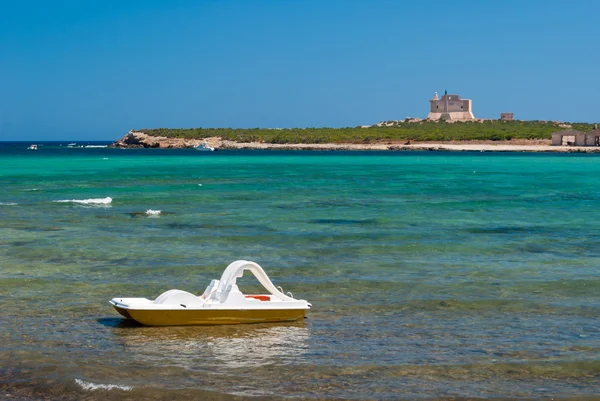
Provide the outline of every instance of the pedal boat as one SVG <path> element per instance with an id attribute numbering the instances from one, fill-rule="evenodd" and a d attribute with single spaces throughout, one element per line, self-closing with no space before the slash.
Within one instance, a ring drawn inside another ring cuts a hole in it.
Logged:
<path id="1" fill-rule="evenodd" d="M 202 295 L 198 296 L 185 291 L 174 289 L 164 292 L 154 300 L 143 298 L 113 298 L 109 303 L 123 316 L 144 325 L 153 326 L 213 325 L 251 323 L 284 322 L 301 320 L 312 305 L 305 300 L 298 300 L 293 298 L 291 293 L 285 294 L 276 288 L 262 268 L 256 263 L 249 261 L 239 260 L 230 264 L 225 270 L 219 280 L 212 280 Z M 245 271 L 250 271 L 270 294 L 260 295 L 245 295 L 241 292 L 236 284 L 236 279 L 242 277 Z"/>

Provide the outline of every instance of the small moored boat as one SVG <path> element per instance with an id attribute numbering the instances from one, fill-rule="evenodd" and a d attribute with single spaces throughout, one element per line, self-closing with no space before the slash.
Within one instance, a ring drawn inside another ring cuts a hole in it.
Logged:
<path id="1" fill-rule="evenodd" d="M 38 146 L 35 144 L 30 145 L 27 149 L 30 150 L 38 150 Z"/>
<path id="2" fill-rule="evenodd" d="M 195 147 L 195 150 L 202 151 L 215 151 L 216 149 L 208 144 L 208 142 L 203 142 L 201 143 Z"/>
<path id="3" fill-rule="evenodd" d="M 304 300 L 294 299 L 291 293 L 285 294 L 276 288 L 264 271 L 258 264 L 250 261 L 239 260 L 230 264 L 225 270 L 219 280 L 212 280 L 202 295 L 198 296 L 188 292 L 175 289 L 167 291 L 160 295 L 154 300 L 143 298 L 113 298 L 110 302 L 121 315 L 144 325 L 155 326 L 205 325 L 280 322 L 295 321 L 304 318 L 307 311 L 311 308 L 311 304 Z M 236 279 L 242 277 L 245 271 L 250 271 L 270 294 L 245 295 L 241 292 L 236 284 Z"/>

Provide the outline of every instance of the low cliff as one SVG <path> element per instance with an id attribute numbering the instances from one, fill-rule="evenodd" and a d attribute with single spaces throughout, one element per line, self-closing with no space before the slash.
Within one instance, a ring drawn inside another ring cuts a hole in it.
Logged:
<path id="1" fill-rule="evenodd" d="M 160 136 L 151 136 L 141 132 L 130 131 L 122 138 L 110 145 L 110 147 L 125 148 L 193 148 L 204 142 L 208 143 L 210 146 L 219 148 L 220 138 L 191 139 L 177 138 L 172 138 Z"/>

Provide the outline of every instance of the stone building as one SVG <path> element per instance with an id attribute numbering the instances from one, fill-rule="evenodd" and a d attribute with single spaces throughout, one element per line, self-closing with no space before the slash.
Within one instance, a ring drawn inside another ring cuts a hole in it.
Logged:
<path id="1" fill-rule="evenodd" d="M 427 119 L 437 121 L 437 120 L 454 121 L 469 121 L 476 120 L 472 112 L 472 101 L 469 99 L 463 99 L 458 95 L 454 94 L 448 95 L 446 91 L 442 98 L 438 98 L 437 91 L 430 101 L 430 110 Z"/>
<path id="2" fill-rule="evenodd" d="M 500 120 L 503 121 L 514 121 L 514 113 L 510 112 L 502 112 L 500 116 Z"/>
<path id="3" fill-rule="evenodd" d="M 600 146 L 600 130 L 596 130 L 586 133 L 581 131 L 575 130 L 564 130 L 562 131 L 554 132 L 552 135 L 552 145 L 557 146 Z"/>
<path id="4" fill-rule="evenodd" d="M 588 146 L 600 146 L 600 129 L 596 129 L 586 133 L 585 145 Z"/>

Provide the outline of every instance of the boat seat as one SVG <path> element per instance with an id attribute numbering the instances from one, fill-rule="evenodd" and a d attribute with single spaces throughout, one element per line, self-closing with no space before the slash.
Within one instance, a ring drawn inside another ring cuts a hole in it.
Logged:
<path id="1" fill-rule="evenodd" d="M 271 299 L 272 298 L 268 295 L 247 295 L 244 297 L 249 298 L 251 298 L 256 299 L 262 301 L 270 301 Z"/>

